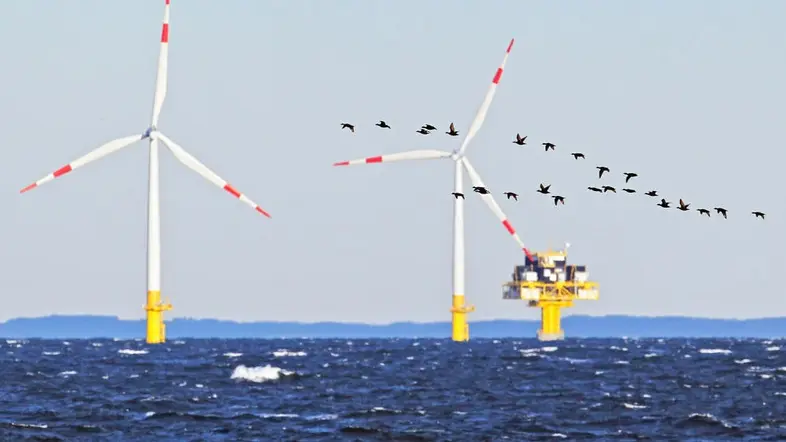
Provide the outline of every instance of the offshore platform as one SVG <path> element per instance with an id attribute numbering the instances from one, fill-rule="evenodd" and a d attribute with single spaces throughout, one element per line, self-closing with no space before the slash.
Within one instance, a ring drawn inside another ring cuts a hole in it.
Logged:
<path id="1" fill-rule="evenodd" d="M 537 333 L 538 339 L 542 341 L 564 340 L 564 332 L 561 327 L 561 309 L 573 306 L 574 300 L 597 300 L 599 296 L 599 284 L 588 280 L 588 272 L 585 265 L 567 265 L 567 250 L 569 246 L 567 243 L 565 249 L 561 251 L 552 251 L 533 253 L 531 258 L 527 257 L 524 265 L 516 266 L 512 275 L 513 280 L 503 285 L 503 299 L 527 300 L 530 307 L 537 307 L 541 309 L 541 326 Z"/>

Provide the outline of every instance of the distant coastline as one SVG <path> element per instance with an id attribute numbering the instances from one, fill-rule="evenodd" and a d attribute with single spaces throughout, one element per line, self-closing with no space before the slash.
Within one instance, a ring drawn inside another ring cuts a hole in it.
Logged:
<path id="1" fill-rule="evenodd" d="M 187 338 L 438 338 L 447 338 L 450 334 L 450 322 L 430 322 L 426 323 L 400 322 L 382 325 L 344 322 L 279 322 L 269 321 L 249 322 L 209 319 L 175 318 L 167 322 L 168 339 Z M 588 316 L 577 315 L 563 318 L 563 325 L 567 338 L 618 337 L 689 337 L 774 338 L 786 336 L 786 317 L 737 320 L 671 316 L 657 317 L 629 316 L 624 315 Z M 124 320 L 111 316 L 77 315 L 54 315 L 34 318 L 17 318 L 0 323 L 0 338 L 42 339 L 139 338 L 144 336 L 144 320 Z M 471 338 L 534 338 L 539 324 L 533 320 L 486 320 L 471 322 Z"/>

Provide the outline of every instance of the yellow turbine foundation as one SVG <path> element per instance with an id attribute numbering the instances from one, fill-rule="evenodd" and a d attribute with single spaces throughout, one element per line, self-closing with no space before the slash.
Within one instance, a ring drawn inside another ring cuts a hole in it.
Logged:
<path id="1" fill-rule="evenodd" d="M 451 310 L 452 314 L 452 340 L 456 342 L 465 342 L 469 340 L 469 327 L 467 321 L 467 313 L 473 312 L 476 308 L 473 306 L 467 306 L 465 303 L 465 298 L 463 294 L 453 294 L 453 302 Z"/>
<path id="2" fill-rule="evenodd" d="M 560 340 L 564 339 L 564 330 L 561 329 L 561 308 L 573 306 L 571 301 L 539 301 L 537 306 L 541 308 L 541 326 L 537 333 L 538 339 L 542 341 L 547 341 Z"/>
<path id="3" fill-rule="evenodd" d="M 146 342 L 149 344 L 155 344 L 164 343 L 166 339 L 166 327 L 164 321 L 164 312 L 172 309 L 171 303 L 161 303 L 160 291 L 147 291 L 147 305 L 145 306 L 147 327 L 146 334 Z"/>

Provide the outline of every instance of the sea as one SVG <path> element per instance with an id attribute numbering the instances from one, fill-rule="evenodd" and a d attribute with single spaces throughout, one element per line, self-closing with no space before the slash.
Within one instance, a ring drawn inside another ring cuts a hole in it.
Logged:
<path id="1" fill-rule="evenodd" d="M 148 345 L 142 341 L 110 339 L 76 340 L 7 340 L 0 340 L 0 441 L 130 441 L 272 441 L 333 440 L 436 441 L 646 440 L 669 441 L 786 441 L 786 340 L 734 339 L 573 339 L 546 343 L 525 339 L 475 339 L 466 344 L 437 339 L 253 339 L 217 340 L 195 339 L 172 340 L 162 345 Z"/>

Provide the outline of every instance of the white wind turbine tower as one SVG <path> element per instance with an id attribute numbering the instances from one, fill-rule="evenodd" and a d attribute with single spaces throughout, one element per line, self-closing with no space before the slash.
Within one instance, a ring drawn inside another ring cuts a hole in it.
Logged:
<path id="1" fill-rule="evenodd" d="M 383 163 L 408 160 L 425 160 L 449 158 L 454 161 L 454 193 L 463 194 L 463 179 L 462 166 L 466 169 L 473 186 L 485 188 L 485 185 L 465 154 L 468 145 L 481 127 L 491 104 L 510 52 L 514 43 L 513 38 L 509 44 L 504 57 L 493 78 L 485 97 L 460 146 L 451 152 L 436 150 L 416 150 L 334 163 L 334 166 L 345 166 L 362 164 Z M 455 196 L 454 201 L 453 249 L 453 268 L 452 335 L 453 341 L 469 341 L 469 331 L 466 318 L 467 313 L 474 311 L 474 306 L 465 305 L 465 262 L 464 239 L 464 197 Z M 529 258 L 531 256 L 504 213 L 491 195 L 491 193 L 479 195 Z"/>
<path id="2" fill-rule="evenodd" d="M 170 0 L 165 0 L 165 7 L 151 124 L 141 135 L 133 135 L 110 141 L 21 190 L 23 193 L 128 146 L 145 139 L 149 140 L 148 210 L 147 245 L 147 302 L 145 307 L 147 319 L 146 341 L 151 344 L 165 342 L 165 326 L 163 320 L 163 312 L 172 309 L 171 304 L 161 302 L 161 258 L 160 233 L 159 174 L 159 139 L 179 161 L 212 183 L 225 190 L 263 215 L 270 217 L 268 213 L 200 162 L 180 146 L 157 130 L 157 125 L 167 89 L 167 75 L 169 28 Z"/>

